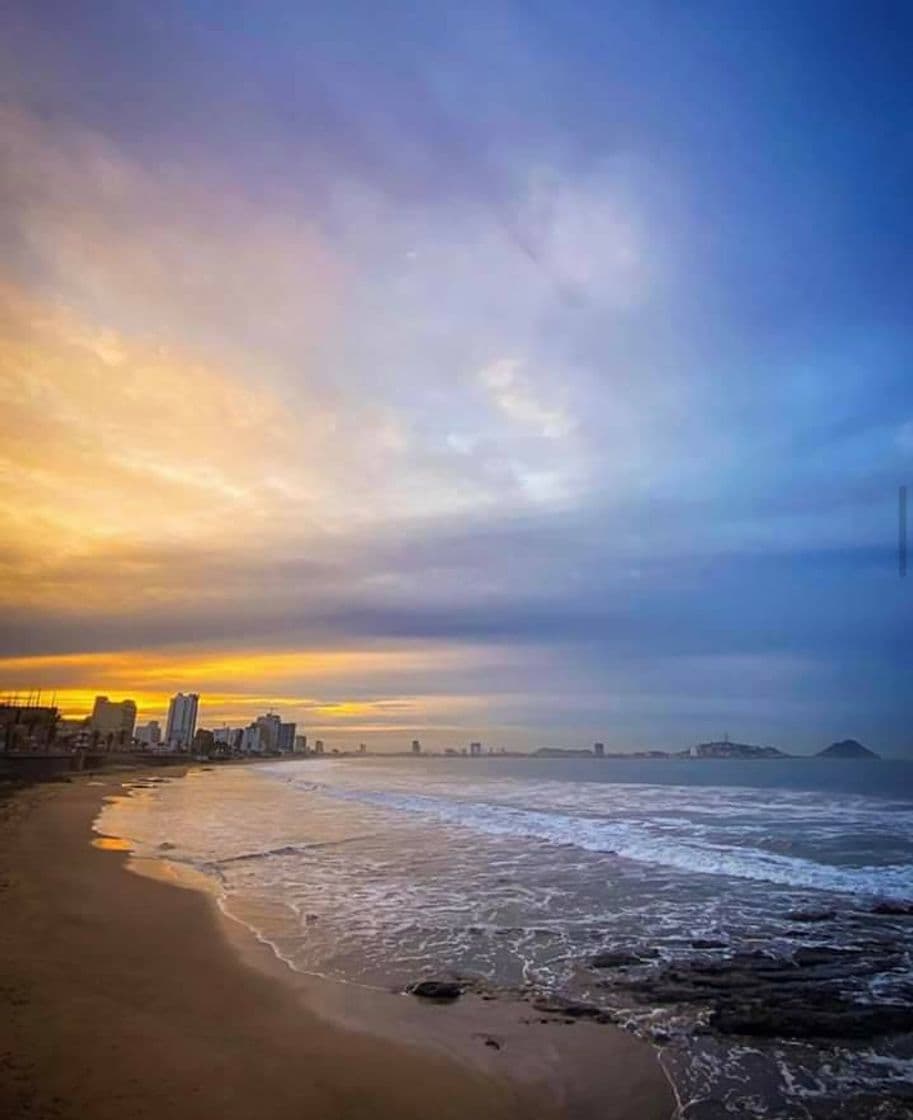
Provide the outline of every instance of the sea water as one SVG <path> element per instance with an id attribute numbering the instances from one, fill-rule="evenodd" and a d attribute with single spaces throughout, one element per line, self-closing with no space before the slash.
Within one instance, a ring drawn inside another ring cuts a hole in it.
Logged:
<path id="1" fill-rule="evenodd" d="M 909 1040 L 875 1040 L 860 1048 L 784 1042 L 750 1046 L 701 1033 L 701 1008 L 661 1009 L 634 997 L 619 977 L 591 967 L 592 956 L 605 949 L 641 953 L 650 969 L 694 959 L 696 939 L 718 940 L 727 952 L 758 951 L 787 956 L 796 944 L 852 945 L 888 937 L 902 955 L 881 973 L 846 983 L 854 998 L 899 1002 L 909 998 L 913 918 L 872 915 L 876 899 L 913 900 L 913 763 L 897 761 L 406 758 L 366 757 L 193 770 L 182 780 L 136 784 L 103 810 L 97 830 L 129 839 L 136 854 L 188 864 L 212 877 L 226 912 L 246 924 L 294 969 L 349 982 L 398 989 L 421 977 L 459 975 L 500 993 L 549 994 L 597 1003 L 643 1037 L 662 1039 L 665 1059 L 690 1117 L 819 1115 L 816 1105 L 850 1093 L 904 1094 L 911 1070 Z M 789 913 L 809 908 L 834 912 L 834 919 L 812 926 L 796 924 Z"/>

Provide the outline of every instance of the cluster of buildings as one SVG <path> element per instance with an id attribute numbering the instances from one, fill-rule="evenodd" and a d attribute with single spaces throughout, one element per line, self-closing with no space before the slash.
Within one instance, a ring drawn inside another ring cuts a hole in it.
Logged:
<path id="1" fill-rule="evenodd" d="M 137 705 L 132 699 L 114 701 L 105 696 L 96 696 L 90 715 L 82 719 L 64 719 L 55 704 L 41 705 L 40 699 L 12 697 L 0 702 L 0 753 L 47 753 L 65 751 L 108 752 L 141 750 L 159 753 L 183 753 L 211 757 L 242 755 L 262 756 L 298 753 L 324 754 L 324 742 L 318 739 L 310 753 L 306 735 L 298 734 L 296 723 L 283 721 L 276 713 L 268 712 L 244 727 L 220 727 L 213 730 L 198 727 L 200 697 L 196 693 L 179 692 L 170 699 L 165 727 L 156 719 L 137 726 Z"/>

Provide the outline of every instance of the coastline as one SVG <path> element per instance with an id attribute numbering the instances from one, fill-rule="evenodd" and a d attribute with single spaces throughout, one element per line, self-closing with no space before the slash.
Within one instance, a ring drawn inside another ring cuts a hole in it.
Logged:
<path id="1" fill-rule="evenodd" d="M 531 1022 L 529 1006 L 465 996 L 455 1005 L 443 1006 L 294 973 L 243 925 L 222 913 L 213 894 L 156 874 L 134 874 L 126 867 L 130 852 L 92 846 L 90 829 L 104 799 L 143 771 L 89 774 L 12 793 L 0 806 L 0 951 L 4 1013 L 0 1026 L 0 1111 L 3 1115 L 105 1120 L 167 1116 L 176 1120 L 302 1117 L 343 1118 L 491 1117 L 495 1120 L 599 1116 L 601 1120 L 669 1120 L 676 1108 L 672 1090 L 653 1049 L 622 1031 L 589 1023 Z"/>

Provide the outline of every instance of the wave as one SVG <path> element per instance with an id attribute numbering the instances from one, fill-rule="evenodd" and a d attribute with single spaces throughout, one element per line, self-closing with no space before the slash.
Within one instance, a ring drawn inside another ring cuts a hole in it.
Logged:
<path id="1" fill-rule="evenodd" d="M 356 843 L 366 839 L 370 839 L 373 834 L 361 834 L 338 839 L 317 841 L 300 844 L 285 845 L 259 851 L 247 852 L 213 861 L 206 861 L 214 864 L 223 865 L 264 860 L 278 857 L 302 854 L 310 851 Z"/>
<path id="2" fill-rule="evenodd" d="M 649 822 L 617 820 L 423 794 L 311 786 L 327 797 L 375 806 L 497 836 L 514 836 L 595 852 L 692 873 L 710 874 L 772 883 L 784 886 L 875 897 L 906 898 L 913 896 L 913 866 L 841 867 L 818 863 L 808 859 L 709 840 L 700 827 L 690 830 L 687 821 L 671 832 L 667 822 L 657 822 L 657 832 L 651 832 Z"/>

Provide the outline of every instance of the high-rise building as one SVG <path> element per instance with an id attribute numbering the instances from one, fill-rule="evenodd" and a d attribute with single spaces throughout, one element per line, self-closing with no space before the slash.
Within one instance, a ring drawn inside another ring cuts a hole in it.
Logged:
<path id="1" fill-rule="evenodd" d="M 295 750 L 296 724 L 293 722 L 284 722 L 279 724 L 278 737 L 278 748 L 281 753 L 291 753 Z"/>
<path id="2" fill-rule="evenodd" d="M 595 756 L 600 758 L 604 757 L 605 750 L 604 745 L 601 741 L 594 743 L 593 752 Z"/>
<path id="3" fill-rule="evenodd" d="M 324 742 L 319 739 L 315 741 L 314 751 L 315 749 L 315 754 L 322 755 L 324 752 Z"/>
<path id="4" fill-rule="evenodd" d="M 100 743 L 107 746 L 130 746 L 133 735 L 137 711 L 135 701 L 125 700 L 118 702 L 111 701 L 105 696 L 97 696 L 95 700 L 89 723 L 90 730 L 97 735 Z"/>
<path id="5" fill-rule="evenodd" d="M 213 750 L 215 746 L 213 731 L 199 727 L 195 733 L 192 745 L 192 750 L 195 755 L 208 757 Z"/>
<path id="6" fill-rule="evenodd" d="M 262 747 L 263 753 L 272 753 L 279 751 L 279 743 L 281 722 L 279 715 L 272 713 L 268 713 L 255 719 L 255 724 L 262 729 Z"/>
<path id="7" fill-rule="evenodd" d="M 470 756 L 475 757 L 480 756 L 482 751 L 482 744 L 479 742 L 470 742 Z"/>
<path id="8" fill-rule="evenodd" d="M 307 753 L 307 735 L 300 735 L 296 734 L 294 738 L 294 753 Z"/>
<path id="9" fill-rule="evenodd" d="M 135 737 L 139 743 L 148 748 L 153 748 L 158 747 L 161 743 L 161 728 L 158 721 L 152 720 L 145 724 L 136 726 Z"/>
<path id="10" fill-rule="evenodd" d="M 411 742 L 411 750 L 412 754 L 417 755 L 421 753 L 421 745 L 419 740 L 416 739 Z"/>
<path id="11" fill-rule="evenodd" d="M 166 728 L 165 742 L 170 750 L 189 750 L 195 733 L 199 701 L 199 694 L 186 694 L 178 692 L 170 701 Z"/>
<path id="12" fill-rule="evenodd" d="M 245 754 L 265 754 L 270 752 L 270 730 L 269 725 L 257 720 L 242 731 L 240 746 L 241 752 Z"/>

